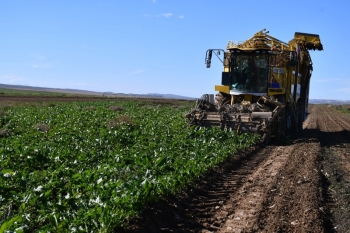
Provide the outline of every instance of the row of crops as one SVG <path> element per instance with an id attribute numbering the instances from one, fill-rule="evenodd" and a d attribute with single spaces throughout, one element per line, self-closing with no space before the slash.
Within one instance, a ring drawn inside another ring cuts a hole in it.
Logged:
<path id="1" fill-rule="evenodd" d="M 78 97 L 79 95 L 80 97 L 83 95 L 75 94 L 62 93 L 56 92 L 42 91 L 24 90 L 9 89 L 5 88 L 4 89 L 0 88 L 0 96 L 22 96 L 29 97 L 27 96 L 45 97 L 49 97 L 47 96 L 54 97 L 63 97 L 74 96 Z"/>
<path id="2" fill-rule="evenodd" d="M 136 215 L 146 203 L 157 200 L 162 195 L 173 194 L 225 159 L 239 149 L 252 145 L 257 141 L 257 135 L 238 135 L 234 132 L 228 132 L 217 129 L 195 128 L 188 127 L 182 115 L 189 109 L 188 104 L 162 105 L 132 101 L 101 101 L 99 102 L 78 102 L 6 107 L 0 113 L 0 232 L 112 232 L 116 229 L 124 226 L 131 217 Z"/>
<path id="3" fill-rule="evenodd" d="M 338 105 L 334 107 L 340 112 L 343 113 L 350 114 L 350 105 Z"/>

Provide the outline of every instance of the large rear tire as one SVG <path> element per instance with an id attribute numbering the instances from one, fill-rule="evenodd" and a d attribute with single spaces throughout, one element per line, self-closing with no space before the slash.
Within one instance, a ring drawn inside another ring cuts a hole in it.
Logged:
<path id="1" fill-rule="evenodd" d="M 282 116 L 276 128 L 275 135 L 275 139 L 278 141 L 284 139 L 286 135 L 286 126 L 287 122 L 286 124 L 285 114 L 283 113 L 282 112 Z"/>
<path id="2" fill-rule="evenodd" d="M 270 141 L 271 135 L 271 133 L 269 132 L 265 132 L 267 133 L 264 133 L 262 137 L 262 141 L 264 145 L 268 145 Z"/>
<path id="3" fill-rule="evenodd" d="M 286 116 L 285 114 L 286 120 L 287 130 L 288 134 L 292 135 L 298 133 L 298 111 L 297 111 L 292 107 L 294 106 L 289 105 L 286 110 Z"/>
<path id="4" fill-rule="evenodd" d="M 300 98 L 297 103 L 297 124 L 298 132 L 301 132 L 303 129 L 303 124 L 305 116 L 305 105 L 304 103 Z"/>

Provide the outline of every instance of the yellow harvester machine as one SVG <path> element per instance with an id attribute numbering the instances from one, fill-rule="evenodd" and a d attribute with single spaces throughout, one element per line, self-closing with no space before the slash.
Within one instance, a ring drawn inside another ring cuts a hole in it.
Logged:
<path id="1" fill-rule="evenodd" d="M 221 84 L 215 86 L 216 95 L 205 94 L 197 100 L 195 108 L 185 115 L 190 125 L 209 126 L 218 126 L 224 129 L 231 129 L 240 132 L 252 132 L 261 134 L 264 142 L 268 143 L 271 136 L 279 137 L 289 133 L 295 133 L 302 129 L 303 123 L 308 113 L 308 104 L 310 80 L 313 68 L 309 50 L 323 50 L 323 46 L 320 41 L 319 35 L 296 32 L 293 39 L 286 43 L 272 37 L 265 29 L 255 34 L 252 38 L 241 43 L 229 41 L 226 50 L 218 49 L 207 49 L 205 61 L 207 68 L 210 68 L 212 55 L 216 55 L 221 61 L 224 67 Z"/>

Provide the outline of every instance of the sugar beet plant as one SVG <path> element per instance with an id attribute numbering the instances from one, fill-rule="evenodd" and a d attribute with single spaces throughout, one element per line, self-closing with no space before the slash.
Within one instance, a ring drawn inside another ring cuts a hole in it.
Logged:
<path id="1" fill-rule="evenodd" d="M 100 102 L 56 103 L 45 107 L 35 106 L 9 107 L 1 112 L 1 130 L 7 133 L 0 135 L 0 232 L 110 232 L 125 225 L 130 218 L 138 213 L 146 203 L 157 200 L 160 196 L 175 193 L 187 183 L 192 182 L 218 163 L 223 161 L 237 150 L 254 144 L 258 137 L 254 135 L 238 135 L 234 132 L 203 128 L 189 128 L 181 115 L 189 108 L 165 106 L 145 105 L 139 102 Z"/>

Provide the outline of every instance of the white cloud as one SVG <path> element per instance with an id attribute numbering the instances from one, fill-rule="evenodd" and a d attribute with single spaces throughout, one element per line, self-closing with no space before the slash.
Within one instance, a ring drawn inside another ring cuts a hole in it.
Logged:
<path id="1" fill-rule="evenodd" d="M 33 59 L 42 61 L 46 60 L 46 57 L 44 55 L 38 54 L 30 54 L 30 57 L 35 58 Z"/>
<path id="2" fill-rule="evenodd" d="M 48 63 L 38 62 L 37 63 L 33 63 L 32 62 L 31 67 L 35 69 L 40 68 L 53 68 L 53 67 L 52 63 Z"/>
<path id="3" fill-rule="evenodd" d="M 315 79 L 315 82 L 321 82 L 319 83 L 328 82 L 334 82 L 343 81 L 343 79 L 337 78 L 331 78 L 327 79 Z"/>
<path id="4" fill-rule="evenodd" d="M 0 81 L 1 83 L 14 84 L 21 84 L 24 79 L 15 75 L 11 74 L 6 74 L 4 75 L 0 75 Z"/>
<path id="5" fill-rule="evenodd" d="M 158 17 L 156 18 L 163 17 L 168 18 L 174 15 L 172 14 L 174 13 L 168 12 L 170 13 L 163 13 L 156 15 L 143 14 L 144 17 Z M 177 17 L 180 19 L 184 19 L 186 17 L 183 15 L 181 15 Z"/>
<path id="6" fill-rule="evenodd" d="M 144 69 L 140 69 L 142 70 L 137 70 L 129 73 L 129 75 L 134 75 L 142 73 L 146 72 L 145 71 Z"/>
<path id="7" fill-rule="evenodd" d="M 335 89 L 334 88 L 334 92 L 350 94 L 350 86 L 347 87 Z"/>
<path id="8" fill-rule="evenodd" d="M 174 14 L 170 13 L 163 13 L 160 15 L 166 18 L 170 17 Z"/>
<path id="9" fill-rule="evenodd" d="M 41 54 L 30 54 L 30 57 L 35 61 L 31 62 L 31 63 L 30 67 L 35 69 L 42 68 L 53 68 L 53 63 L 47 61 L 46 56 L 45 56 Z"/>

